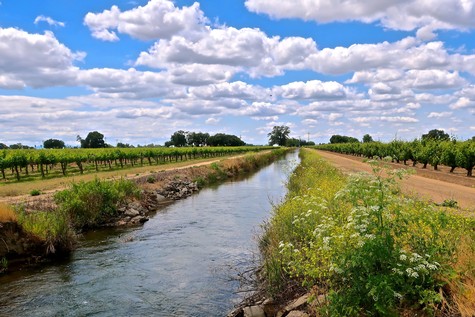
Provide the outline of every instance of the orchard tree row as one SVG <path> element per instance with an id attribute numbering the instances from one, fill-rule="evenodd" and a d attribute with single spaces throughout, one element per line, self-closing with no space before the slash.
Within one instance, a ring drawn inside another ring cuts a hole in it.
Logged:
<path id="1" fill-rule="evenodd" d="M 429 133 L 424 135 L 420 138 L 409 142 L 398 140 L 394 140 L 388 143 L 376 142 L 365 142 L 361 143 L 355 140 L 345 143 L 333 143 L 316 146 L 316 148 L 345 154 L 366 157 L 371 159 L 376 158 L 382 159 L 389 156 L 391 160 L 398 163 L 403 162 L 406 166 L 410 160 L 415 167 L 418 164 L 423 164 L 423 168 L 427 168 L 427 165 L 431 165 L 436 171 L 439 165 L 445 165 L 451 168 L 451 173 L 457 168 L 462 168 L 467 170 L 467 176 L 472 176 L 475 163 L 475 140 L 459 141 L 451 138 L 440 130 L 433 130 Z"/>

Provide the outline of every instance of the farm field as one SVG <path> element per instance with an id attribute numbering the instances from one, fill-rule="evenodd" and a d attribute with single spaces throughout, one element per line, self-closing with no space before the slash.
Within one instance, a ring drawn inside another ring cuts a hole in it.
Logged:
<path id="1" fill-rule="evenodd" d="M 436 203 L 441 203 L 448 198 L 457 201 L 459 207 L 471 211 L 475 211 L 475 177 L 465 177 L 466 173 L 461 169 L 455 170 L 454 173 L 449 173 L 450 168 L 445 166 L 439 166 L 437 172 L 430 167 L 423 169 L 421 164 L 415 167 L 410 164 L 406 166 L 402 164 L 388 163 L 392 168 L 405 168 L 413 170 L 415 174 L 412 175 L 402 183 L 402 189 L 406 194 L 410 194 L 432 200 Z M 336 167 L 348 173 L 361 172 L 371 172 L 372 168 L 369 164 L 364 162 L 365 158 L 318 150 L 319 155 L 326 159 Z"/>
<path id="2" fill-rule="evenodd" d="M 77 149 L 53 150 L 9 150 L 3 151 L 0 160 L 2 171 L 4 175 L 0 181 L 0 197 L 8 197 L 26 195 L 32 191 L 37 190 L 42 192 L 64 187 L 72 181 L 87 181 L 96 178 L 132 177 L 136 174 L 141 174 L 152 171 L 206 163 L 232 156 L 241 155 L 245 153 L 266 150 L 268 147 L 216 147 L 214 148 L 169 148 L 149 149 L 145 148 L 139 149 L 89 149 L 85 150 Z"/>

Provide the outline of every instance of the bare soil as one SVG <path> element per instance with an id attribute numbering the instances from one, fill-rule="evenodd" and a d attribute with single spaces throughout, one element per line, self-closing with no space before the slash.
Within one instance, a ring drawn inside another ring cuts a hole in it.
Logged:
<path id="1" fill-rule="evenodd" d="M 410 196 L 415 196 L 439 204 L 443 203 L 446 200 L 455 200 L 463 211 L 468 211 L 471 216 L 475 215 L 475 177 L 466 177 L 466 170 L 456 169 L 453 173 L 449 173 L 450 168 L 446 166 L 439 166 L 438 170 L 434 170 L 429 166 L 424 170 L 421 163 L 412 168 L 412 162 L 408 162 L 408 165 L 401 164 L 393 163 L 388 164 L 394 168 L 402 168 L 414 170 L 414 174 L 402 181 L 402 189 L 404 193 Z M 346 173 L 365 172 L 372 173 L 372 167 L 361 157 L 352 156 L 322 151 L 318 151 L 318 153 L 336 167 Z"/>

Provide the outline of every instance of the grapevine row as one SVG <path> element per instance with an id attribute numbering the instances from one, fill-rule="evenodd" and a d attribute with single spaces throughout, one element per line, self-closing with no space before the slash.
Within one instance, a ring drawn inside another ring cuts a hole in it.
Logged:
<path id="1" fill-rule="evenodd" d="M 60 167 L 60 173 L 65 176 L 70 172 L 78 172 L 83 175 L 84 171 L 94 170 L 132 167 L 137 165 L 142 166 L 145 164 L 152 165 L 156 165 L 174 161 L 181 161 L 202 158 L 209 158 L 262 150 L 269 149 L 272 147 L 258 147 L 245 146 L 241 147 L 194 147 L 172 148 L 135 148 L 125 149 L 121 148 L 87 149 L 52 149 L 30 150 L 12 150 L 8 149 L 0 152 L 0 170 L 3 180 L 6 180 L 8 171 L 15 176 L 18 181 L 24 176 L 28 176 L 33 173 L 40 174 L 43 179 L 54 169 L 58 166 Z"/>

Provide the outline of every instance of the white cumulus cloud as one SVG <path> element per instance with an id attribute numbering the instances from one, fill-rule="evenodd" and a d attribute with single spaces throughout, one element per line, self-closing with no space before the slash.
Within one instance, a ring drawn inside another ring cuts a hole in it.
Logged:
<path id="1" fill-rule="evenodd" d="M 177 8 L 172 1 L 166 0 L 150 0 L 146 5 L 137 7 L 127 11 L 121 11 L 116 5 L 112 6 L 110 10 L 105 10 L 101 13 L 87 13 L 84 19 L 84 23 L 91 31 L 93 36 L 104 41 L 115 41 L 119 40 L 117 33 L 126 34 L 132 37 L 142 40 L 154 40 L 162 38 L 170 38 L 174 35 L 185 33 L 192 34 L 201 32 L 205 27 L 206 19 L 197 2 L 188 7 Z"/>

